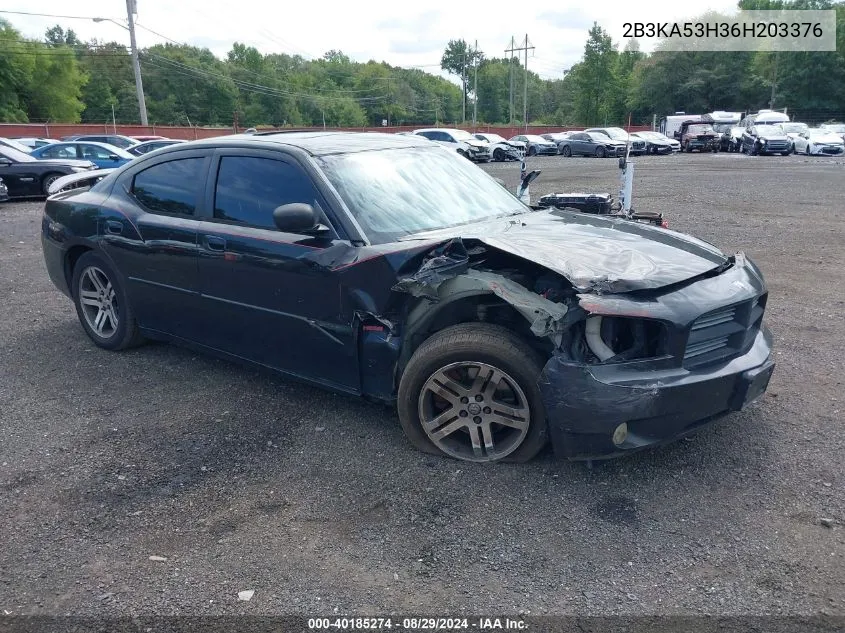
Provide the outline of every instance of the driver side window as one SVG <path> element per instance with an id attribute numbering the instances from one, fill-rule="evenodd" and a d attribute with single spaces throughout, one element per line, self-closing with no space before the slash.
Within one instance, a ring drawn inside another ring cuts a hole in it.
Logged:
<path id="1" fill-rule="evenodd" d="M 249 156 L 222 156 L 218 169 L 214 200 L 214 218 L 229 223 L 259 228 L 276 230 L 272 212 L 279 206 L 292 203 L 304 203 L 316 206 L 316 191 L 309 176 L 298 166 L 278 160 Z"/>

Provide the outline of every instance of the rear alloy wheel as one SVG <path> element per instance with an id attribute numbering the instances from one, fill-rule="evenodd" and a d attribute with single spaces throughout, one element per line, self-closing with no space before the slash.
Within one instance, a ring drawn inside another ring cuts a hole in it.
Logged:
<path id="1" fill-rule="evenodd" d="M 404 372 L 399 387 L 398 408 L 401 425 L 410 441 L 420 450 L 472 462 L 526 462 L 535 456 L 547 442 L 545 416 L 537 382 L 543 362 L 525 342 L 504 327 L 481 323 L 465 323 L 442 330 L 426 340 L 414 354 Z"/>
<path id="2" fill-rule="evenodd" d="M 598 147 L 595 152 L 595 155 L 599 158 L 605 158 L 606 154 L 606 151 L 604 147 Z"/>
<path id="3" fill-rule="evenodd" d="M 63 175 L 61 174 L 55 173 L 51 173 L 44 176 L 42 180 L 42 191 L 45 196 L 49 196 L 49 187 L 57 180 Z"/>
<path id="4" fill-rule="evenodd" d="M 72 284 L 74 301 L 80 322 L 91 340 L 100 347 L 111 350 L 123 349 L 140 343 L 141 339 L 135 319 L 124 290 L 111 266 L 100 256 L 92 251 L 81 256 L 74 267 Z"/>
<path id="5" fill-rule="evenodd" d="M 565 145 L 561 148 L 560 153 L 565 157 L 571 157 L 572 154 L 570 146 L 566 145 Z"/>

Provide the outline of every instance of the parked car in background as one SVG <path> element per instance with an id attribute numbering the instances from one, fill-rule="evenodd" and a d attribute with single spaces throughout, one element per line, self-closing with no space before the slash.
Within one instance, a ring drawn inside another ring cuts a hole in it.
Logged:
<path id="1" fill-rule="evenodd" d="M 149 141 L 166 139 L 167 138 L 159 135 L 133 135 L 129 137 L 141 143 Z"/>
<path id="2" fill-rule="evenodd" d="M 90 141 L 104 143 L 123 149 L 130 147 L 139 143 L 136 139 L 126 136 L 114 134 L 110 135 L 75 135 L 63 137 L 61 141 Z"/>
<path id="3" fill-rule="evenodd" d="M 526 150 L 526 144 L 518 141 L 510 141 L 497 134 L 484 132 L 474 134 L 475 138 L 489 144 L 491 151 L 492 160 L 496 161 L 513 160 L 518 160 L 522 158 Z"/>
<path id="4" fill-rule="evenodd" d="M 52 283 L 74 303 L 81 329 L 94 345 L 107 350 L 124 350 L 150 339 L 194 346 L 219 357 L 270 370 L 338 392 L 366 397 L 394 406 L 409 442 L 422 451 L 473 462 L 529 461 L 550 442 L 559 458 L 586 459 L 617 457 L 679 438 L 762 397 L 775 367 L 771 334 L 764 322 L 769 290 L 759 269 L 745 254 L 728 255 L 709 243 L 678 232 L 602 215 L 528 207 L 483 170 L 421 138 L 375 133 L 292 133 L 214 138 L 161 149 L 114 171 L 93 186 L 50 196 L 40 222 L 44 263 Z"/>
<path id="5" fill-rule="evenodd" d="M 793 152 L 808 155 L 842 155 L 845 151 L 845 140 L 838 134 L 833 131 L 821 128 L 810 129 L 796 136 L 793 140 Z"/>
<path id="6" fill-rule="evenodd" d="M 525 144 L 526 148 L 526 153 L 528 156 L 543 155 L 556 155 L 559 153 L 557 144 L 538 135 L 517 135 L 508 140 L 512 142 L 520 142 Z"/>
<path id="7" fill-rule="evenodd" d="M 824 129 L 835 133 L 841 136 L 845 141 L 845 124 L 841 123 L 826 123 L 819 126 L 820 129 Z"/>
<path id="8" fill-rule="evenodd" d="M 627 149 L 627 142 L 616 140 L 597 132 L 574 132 L 566 139 L 560 142 L 560 153 L 564 156 L 595 156 L 600 158 L 609 157 L 625 156 Z"/>
<path id="9" fill-rule="evenodd" d="M 546 140 L 554 142 L 558 147 L 558 153 L 560 153 L 560 142 L 568 138 L 575 132 L 573 131 L 566 131 L 564 132 L 557 132 L 541 134 L 540 136 Z"/>
<path id="10" fill-rule="evenodd" d="M 670 139 L 661 133 L 652 131 L 633 132 L 631 135 L 632 139 L 640 139 L 646 141 L 646 154 L 669 154 L 680 149 L 680 143 L 674 139 Z"/>
<path id="11" fill-rule="evenodd" d="M 49 139 L 37 137 L 16 137 L 14 140 L 23 145 L 31 149 L 35 149 L 42 146 L 54 143 L 59 142 L 58 140 L 54 139 Z"/>
<path id="12" fill-rule="evenodd" d="M 10 198 L 7 186 L 6 185 L 2 178 L 0 178 L 0 202 L 5 202 Z"/>
<path id="13" fill-rule="evenodd" d="M 585 132 L 596 132 L 602 134 L 619 141 L 630 142 L 630 155 L 642 155 L 646 153 L 646 141 L 642 139 L 632 138 L 626 130 L 618 127 L 606 127 L 602 128 L 588 128 Z"/>
<path id="14" fill-rule="evenodd" d="M 729 138 L 728 152 L 738 152 L 741 150 L 742 140 L 742 136 L 745 130 L 745 128 L 741 126 L 732 126 L 729 133 L 730 140 Z"/>
<path id="15" fill-rule="evenodd" d="M 700 120 L 701 115 L 695 114 L 687 114 L 683 112 L 676 112 L 672 115 L 662 117 L 659 123 L 658 131 L 666 136 L 677 140 L 679 138 L 678 131 L 683 122 L 689 120 Z"/>
<path id="16" fill-rule="evenodd" d="M 697 150 L 700 152 L 708 151 L 713 152 L 719 152 L 720 140 L 719 136 L 713 128 L 712 124 L 694 121 L 685 121 L 681 126 L 679 131 L 681 148 L 680 152 L 691 152 Z"/>
<path id="17" fill-rule="evenodd" d="M 108 144 L 89 141 L 87 142 L 61 142 L 34 149 L 31 155 L 37 158 L 58 159 L 64 159 L 71 158 L 87 160 L 92 162 L 99 168 L 107 168 L 118 167 L 134 159 L 133 155 L 122 149 Z"/>
<path id="18" fill-rule="evenodd" d="M 780 127 L 790 140 L 790 148 L 794 153 L 794 142 L 797 137 L 809 131 L 810 129 L 806 123 L 794 122 L 787 122 L 779 124 Z"/>
<path id="19" fill-rule="evenodd" d="M 714 130 L 719 137 L 719 151 L 727 151 L 730 149 L 731 139 L 730 131 L 732 127 L 738 125 L 743 117 L 741 112 L 714 111 L 701 116 L 701 120 L 712 125 Z"/>
<path id="20" fill-rule="evenodd" d="M 32 150 L 32 148 L 26 145 L 21 143 L 17 140 L 3 137 L 0 137 L 0 146 L 9 147 L 23 153 L 30 153 Z"/>
<path id="21" fill-rule="evenodd" d="M 458 154 L 475 162 L 489 162 L 492 157 L 490 144 L 480 140 L 464 130 L 451 128 L 422 128 L 414 131 L 414 134 L 421 136 L 455 150 Z"/>
<path id="22" fill-rule="evenodd" d="M 753 125 L 747 128 L 743 133 L 741 151 L 753 155 L 759 155 L 780 154 L 785 156 L 791 153 L 792 149 L 791 145 L 792 141 L 784 132 L 780 125 L 770 124 L 764 124 L 760 125 Z"/>
<path id="23" fill-rule="evenodd" d="M 95 165 L 89 161 L 69 159 L 41 160 L 34 157 L 29 153 L 25 153 L 11 147 L 0 145 L 0 176 L 7 186 L 10 197 L 46 196 L 50 184 L 61 176 L 97 169 Z"/>
<path id="24" fill-rule="evenodd" d="M 127 149 L 127 152 L 135 156 L 140 156 L 154 150 L 176 144 L 188 142 L 187 141 L 178 139 L 162 139 L 158 140 L 151 140 L 142 142 Z"/>

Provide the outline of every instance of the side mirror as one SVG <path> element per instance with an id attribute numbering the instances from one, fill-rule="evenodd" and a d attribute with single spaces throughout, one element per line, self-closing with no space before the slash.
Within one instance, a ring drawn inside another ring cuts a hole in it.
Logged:
<path id="1" fill-rule="evenodd" d="M 307 233 L 313 231 L 319 227 L 319 217 L 316 211 L 310 204 L 300 203 L 292 203 L 277 207 L 273 212 L 274 223 L 279 230 L 283 232 L 298 234 Z"/>
<path id="2" fill-rule="evenodd" d="M 109 157 L 112 161 L 116 161 L 120 160 L 120 157 L 118 155 L 114 154 L 110 154 Z"/>

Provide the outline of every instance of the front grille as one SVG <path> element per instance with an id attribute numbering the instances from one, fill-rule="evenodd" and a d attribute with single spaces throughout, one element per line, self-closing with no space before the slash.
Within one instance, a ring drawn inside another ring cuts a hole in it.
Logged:
<path id="1" fill-rule="evenodd" d="M 699 366 L 709 363 L 724 361 L 744 353 L 752 344 L 761 326 L 767 295 L 764 294 L 753 299 L 714 310 L 703 315 L 696 319 L 691 326 L 685 350 L 683 362 L 685 367 Z"/>
<path id="2" fill-rule="evenodd" d="M 634 141 L 632 144 L 632 149 L 637 150 L 645 149 L 645 142 L 643 141 Z"/>
<path id="3" fill-rule="evenodd" d="M 765 143 L 764 147 L 766 150 L 783 151 L 788 148 L 788 143 L 784 141 L 769 141 Z"/>

